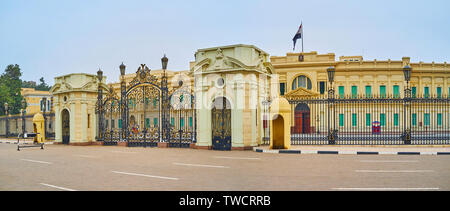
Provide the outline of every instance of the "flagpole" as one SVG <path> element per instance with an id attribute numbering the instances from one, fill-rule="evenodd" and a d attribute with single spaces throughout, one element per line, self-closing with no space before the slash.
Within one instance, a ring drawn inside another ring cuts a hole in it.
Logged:
<path id="1" fill-rule="evenodd" d="M 303 44 L 304 36 L 302 23 L 301 21 L 302 30 L 301 28 L 302 32 L 301 31 L 302 39 L 302 54 L 304 51 Z"/>

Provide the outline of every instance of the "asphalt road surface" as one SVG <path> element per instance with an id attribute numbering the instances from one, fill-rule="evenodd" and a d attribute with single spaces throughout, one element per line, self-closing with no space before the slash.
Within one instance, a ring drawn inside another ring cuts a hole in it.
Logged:
<path id="1" fill-rule="evenodd" d="M 194 191 L 203 190 L 236 191 L 285 190 L 322 190 L 331 191 L 354 190 L 422 190 L 435 191 L 450 190 L 450 155 L 325 155 L 309 154 L 281 154 L 259 153 L 251 151 L 220 151 L 166 148 L 132 148 L 112 146 L 80 146 L 47 145 L 44 150 L 37 148 L 27 148 L 17 151 L 15 144 L 0 144 L 0 190 L 14 190 L 47 191 L 63 190 L 67 191 L 112 190 L 173 190 Z"/>

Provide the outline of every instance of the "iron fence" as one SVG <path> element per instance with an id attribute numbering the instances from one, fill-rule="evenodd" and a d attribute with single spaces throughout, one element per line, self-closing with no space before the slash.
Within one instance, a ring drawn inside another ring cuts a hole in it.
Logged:
<path id="1" fill-rule="evenodd" d="M 396 145 L 411 144 L 418 145 L 433 144 L 437 145 L 444 144 L 450 144 L 450 97 L 424 95 L 411 97 L 407 94 L 402 99 L 398 96 L 359 96 L 355 95 L 337 96 L 333 94 L 329 97 L 325 95 L 315 98 L 287 99 L 291 105 L 291 145 L 323 145 L 327 144 L 350 145 Z M 264 136 L 266 139 L 271 136 Z"/>

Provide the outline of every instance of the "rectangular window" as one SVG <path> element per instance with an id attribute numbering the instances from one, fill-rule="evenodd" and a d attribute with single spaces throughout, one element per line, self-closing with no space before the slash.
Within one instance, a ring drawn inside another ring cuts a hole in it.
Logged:
<path id="1" fill-rule="evenodd" d="M 424 96 L 425 98 L 429 98 L 429 93 L 430 95 L 429 91 L 429 87 L 424 87 Z"/>
<path id="2" fill-rule="evenodd" d="M 118 122 L 118 126 L 121 130 L 122 126 L 122 119 L 119 119 Z"/>
<path id="3" fill-rule="evenodd" d="M 366 86 L 365 89 L 366 98 L 371 98 L 371 86 Z"/>
<path id="4" fill-rule="evenodd" d="M 417 87 L 416 89 L 416 87 L 412 87 L 412 91 L 411 89 L 412 93 L 412 98 L 416 98 Z"/>
<path id="5" fill-rule="evenodd" d="M 157 98 L 153 99 L 153 107 L 156 108 L 157 106 L 157 99 L 155 99 Z"/>
<path id="6" fill-rule="evenodd" d="M 338 90 L 339 92 L 339 96 L 340 98 L 344 98 L 345 93 L 344 88 L 344 86 L 339 86 Z"/>
<path id="7" fill-rule="evenodd" d="M 352 115 L 352 126 L 357 126 L 357 115 L 358 114 L 354 113 Z"/>
<path id="8" fill-rule="evenodd" d="M 412 125 L 415 126 L 417 125 L 417 115 L 418 114 L 414 113 L 412 115 Z"/>
<path id="9" fill-rule="evenodd" d="M 87 127 L 90 128 L 90 114 L 88 114 L 87 117 Z M 51 127 L 50 126 L 50 128 L 51 128 Z"/>
<path id="10" fill-rule="evenodd" d="M 193 127 L 193 117 L 189 117 L 189 127 Z"/>
<path id="11" fill-rule="evenodd" d="M 351 88 L 351 92 L 352 98 L 356 98 L 357 96 L 357 86 L 352 86 Z"/>
<path id="12" fill-rule="evenodd" d="M 394 115 L 394 126 L 398 126 L 399 124 L 399 115 L 400 114 L 396 113 Z"/>
<path id="13" fill-rule="evenodd" d="M 285 83 L 280 83 L 280 95 L 283 96 L 284 96 L 285 92 Z"/>
<path id="14" fill-rule="evenodd" d="M 180 126 L 183 127 L 184 127 L 184 118 L 181 118 L 180 121 Z"/>
<path id="15" fill-rule="evenodd" d="M 400 97 L 399 94 L 399 86 L 398 85 L 394 85 L 393 88 L 394 99 L 395 98 L 399 98 Z"/>
<path id="16" fill-rule="evenodd" d="M 426 126 L 430 126 L 430 114 L 429 113 L 425 113 L 424 116 L 424 125 Z"/>
<path id="17" fill-rule="evenodd" d="M 322 81 L 320 83 L 319 81 L 320 94 L 324 94 L 325 92 L 325 88 L 326 90 L 325 85 L 326 87 L 326 82 Z"/>
<path id="18" fill-rule="evenodd" d="M 385 121 L 385 117 L 386 117 L 384 113 L 380 114 L 380 124 L 381 126 L 385 126 L 386 122 Z"/>
<path id="19" fill-rule="evenodd" d="M 108 126 L 109 124 L 108 125 L 108 120 L 105 120 L 105 128 L 106 128 L 110 127 Z"/>
<path id="20" fill-rule="evenodd" d="M 442 113 L 438 113 L 437 116 L 437 124 L 438 126 L 442 126 Z"/>
<path id="21" fill-rule="evenodd" d="M 171 117 L 171 126 L 174 126 L 175 125 L 175 121 L 173 117 Z"/>
<path id="22" fill-rule="evenodd" d="M 441 98 L 442 96 L 442 88 L 441 87 L 437 87 L 437 98 Z"/>
<path id="23" fill-rule="evenodd" d="M 339 114 L 339 126 L 344 126 L 344 114 Z"/>
<path id="24" fill-rule="evenodd" d="M 153 121 L 154 128 L 155 127 L 157 127 L 158 123 L 158 118 L 154 118 Z"/>
<path id="25" fill-rule="evenodd" d="M 146 128 L 149 128 L 150 126 L 150 119 L 149 118 L 145 118 L 145 123 L 146 121 L 145 125 L 146 123 Z"/>
<path id="26" fill-rule="evenodd" d="M 366 126 L 371 126 L 371 115 L 372 114 L 368 113 L 366 115 Z"/>
<path id="27" fill-rule="evenodd" d="M 115 122 L 113 118 L 111 121 L 111 128 L 115 128 Z"/>
<path id="28" fill-rule="evenodd" d="M 380 85 L 380 96 L 381 98 L 385 98 L 386 96 L 386 86 L 382 85 L 381 87 Z"/>

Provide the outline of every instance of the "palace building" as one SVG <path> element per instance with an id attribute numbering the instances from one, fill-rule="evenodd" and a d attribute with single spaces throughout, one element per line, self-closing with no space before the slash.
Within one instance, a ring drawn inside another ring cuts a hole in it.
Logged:
<path id="1" fill-rule="evenodd" d="M 54 98 L 56 142 L 69 144 L 98 143 L 105 145 L 117 145 L 151 147 L 185 147 L 221 150 L 241 150 L 267 144 L 272 148 L 286 148 L 298 144 L 450 144 L 450 71 L 447 63 L 412 63 L 409 57 L 393 60 L 366 60 L 361 56 L 342 56 L 337 59 L 334 53 L 320 54 L 316 52 L 288 53 L 284 56 L 273 56 L 254 46 L 241 44 L 200 49 L 195 54 L 195 61 L 190 62 L 190 69 L 181 71 L 167 70 L 167 57 L 162 58 L 162 68 L 152 70 L 144 64 L 136 70 L 127 70 L 124 64 L 118 66 L 119 82 L 107 84 L 101 70 L 94 74 L 73 74 L 56 77 L 52 92 Z"/>

